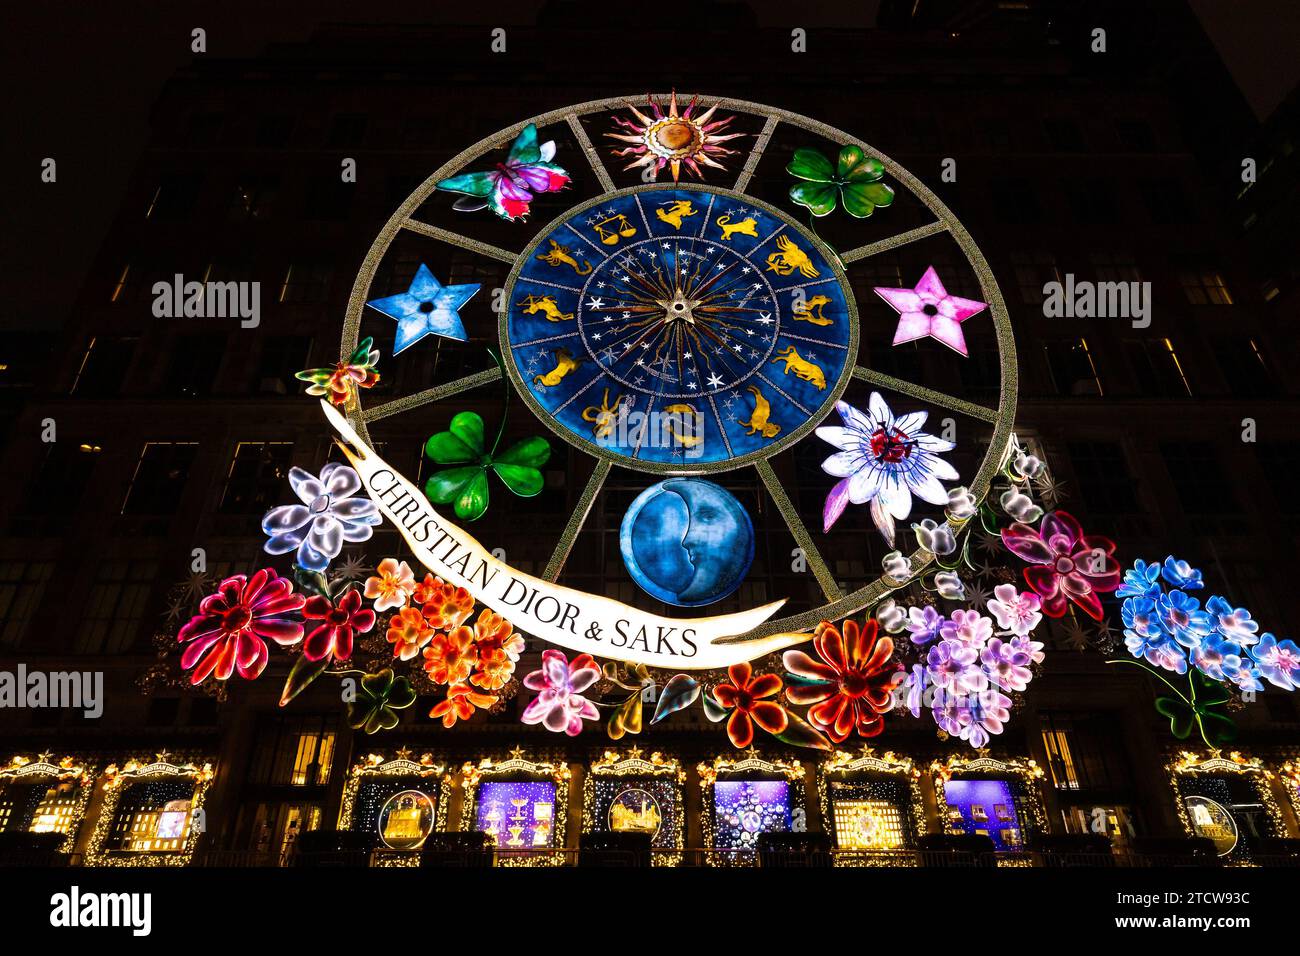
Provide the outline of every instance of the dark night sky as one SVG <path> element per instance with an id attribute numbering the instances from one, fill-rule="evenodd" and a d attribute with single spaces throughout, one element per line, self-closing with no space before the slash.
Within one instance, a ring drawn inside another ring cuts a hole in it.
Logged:
<path id="1" fill-rule="evenodd" d="M 167 78 L 190 58 L 190 30 L 197 25 L 207 28 L 209 56 L 252 56 L 273 41 L 304 40 L 320 22 L 450 22 L 508 26 L 532 21 L 543 0 L 498 0 L 482 5 L 441 0 L 367 2 L 318 0 L 310 4 L 233 0 L 218 4 L 147 0 L 46 1 L 9 14 L 0 42 L 6 124 L 4 240 L 0 250 L 0 276 L 5 292 L 0 327 L 51 328 L 61 324 L 117 207 L 120 194 L 146 137 L 149 109 Z M 1258 116 L 1266 117 L 1300 77 L 1300 4 L 1295 0 L 1190 0 L 1194 8 Z M 851 3 L 799 4 L 798 26 L 866 27 L 873 21 L 875 2 L 860 0 Z M 789 4 L 781 0 L 750 0 L 760 26 L 790 23 Z M 46 185 L 39 182 L 40 162 L 47 155 L 58 160 L 58 184 Z"/>

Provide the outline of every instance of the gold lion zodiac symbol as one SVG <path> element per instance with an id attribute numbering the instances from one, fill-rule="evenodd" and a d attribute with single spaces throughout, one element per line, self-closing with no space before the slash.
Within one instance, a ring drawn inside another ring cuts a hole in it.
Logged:
<path id="1" fill-rule="evenodd" d="M 660 208 L 655 209 L 657 219 L 672 226 L 675 230 L 679 230 L 683 224 L 683 219 L 697 215 L 698 211 L 694 209 L 690 200 L 677 200 L 659 204 Z"/>
<path id="2" fill-rule="evenodd" d="M 826 296 L 819 294 L 806 300 L 802 306 L 795 306 L 792 310 L 792 318 L 796 321 L 804 321 L 820 326 L 832 325 L 834 320 L 823 315 L 821 309 L 832 301 Z"/>
<path id="3" fill-rule="evenodd" d="M 548 321 L 553 322 L 569 321 L 574 318 L 574 313 L 562 313 L 554 297 L 550 296 L 539 297 L 529 294 L 523 302 L 516 303 L 516 307 L 522 307 L 524 314 L 530 315 L 542 312 Z"/>
<path id="4" fill-rule="evenodd" d="M 579 357 L 575 358 L 567 349 L 561 348 L 553 351 L 556 362 L 555 367 L 546 373 L 534 376 L 533 383 L 545 387 L 551 387 L 558 386 L 564 378 L 587 359 Z"/>
<path id="5" fill-rule="evenodd" d="M 771 410 L 770 403 L 756 386 L 750 385 L 746 389 L 752 393 L 755 399 L 755 407 L 748 421 L 740 420 L 738 423 L 748 429 L 746 435 L 760 434 L 767 439 L 774 438 L 781 430 L 781 426 L 769 421 Z"/>
<path id="6" fill-rule="evenodd" d="M 731 215 L 722 215 L 716 220 L 716 224 L 722 229 L 722 241 L 730 241 L 734 234 L 738 234 L 758 238 L 756 221 L 753 217 L 749 217 L 736 223 L 731 223 Z"/>
<path id="7" fill-rule="evenodd" d="M 550 243 L 551 248 L 549 252 L 537 255 L 537 259 L 542 261 L 553 267 L 558 267 L 566 265 L 572 268 L 577 275 L 582 276 L 589 274 L 592 270 L 589 261 L 584 259 L 581 268 L 569 248 L 560 244 L 555 240 L 551 238 Z"/>
<path id="8" fill-rule="evenodd" d="M 826 385 L 824 372 L 820 367 L 805 359 L 798 354 L 795 346 L 791 345 L 787 348 L 776 353 L 777 357 L 772 360 L 771 364 L 785 363 L 783 373 L 788 375 L 792 373 L 799 379 L 812 384 L 819 390 L 825 390 Z"/>
<path id="9" fill-rule="evenodd" d="M 599 439 L 610 437 L 613 433 L 621 406 L 626 396 L 619 395 L 612 406 L 609 403 L 609 389 L 605 388 L 603 394 L 602 401 L 600 407 L 590 406 L 584 409 L 581 416 L 583 420 L 593 424 L 593 437 Z"/>
<path id="10" fill-rule="evenodd" d="M 692 448 L 698 446 L 703 442 L 703 438 L 699 412 L 689 404 L 682 403 L 665 406 L 665 415 L 669 416 L 666 427 L 670 435 L 685 448 Z M 679 417 L 683 426 L 686 430 L 686 434 L 679 433 L 673 427 Z"/>
<path id="11" fill-rule="evenodd" d="M 785 234 L 777 237 L 776 242 L 779 251 L 770 255 L 767 260 L 767 269 L 781 276 L 789 276 L 797 269 L 805 278 L 816 278 L 821 274 L 813 265 L 807 254 L 803 251 Z"/>

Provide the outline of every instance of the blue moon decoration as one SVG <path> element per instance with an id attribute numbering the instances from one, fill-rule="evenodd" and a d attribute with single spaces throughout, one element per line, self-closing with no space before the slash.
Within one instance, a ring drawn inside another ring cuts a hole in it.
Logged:
<path id="1" fill-rule="evenodd" d="M 746 510 L 730 492 L 713 482 L 696 478 L 671 478 L 647 488 L 632 503 L 621 522 L 620 546 L 624 563 L 634 582 L 655 599 L 680 607 L 693 607 L 711 604 L 732 594 L 747 574 L 754 558 L 755 538 L 752 522 Z"/>

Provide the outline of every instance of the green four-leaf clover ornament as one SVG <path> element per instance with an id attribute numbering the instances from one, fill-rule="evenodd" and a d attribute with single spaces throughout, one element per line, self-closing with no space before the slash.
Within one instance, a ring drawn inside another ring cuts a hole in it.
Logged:
<path id="1" fill-rule="evenodd" d="M 884 175 L 884 166 L 878 159 L 868 156 L 858 145 L 842 146 L 835 166 L 818 150 L 806 148 L 797 149 L 787 167 L 789 173 L 803 181 L 791 187 L 788 194 L 795 203 L 807 207 L 814 216 L 823 217 L 834 211 L 841 201 L 845 212 L 857 218 L 869 217 L 876 207 L 888 207 L 894 201 L 894 192 L 889 186 L 879 181 Z"/>
<path id="2" fill-rule="evenodd" d="M 517 442 L 498 455 L 496 450 L 501 438 L 500 429 L 490 452 L 486 449 L 484 423 L 480 416 L 472 412 L 460 412 L 452 418 L 448 431 L 436 433 L 427 440 L 425 454 L 436 464 L 451 466 L 434 474 L 425 485 L 426 496 L 435 504 L 453 504 L 456 516 L 465 521 L 476 520 L 484 514 L 489 504 L 488 472 L 493 470 L 510 491 L 521 497 L 533 497 L 541 492 L 544 482 L 541 470 L 550 457 L 551 447 L 545 439 L 535 436 Z"/>

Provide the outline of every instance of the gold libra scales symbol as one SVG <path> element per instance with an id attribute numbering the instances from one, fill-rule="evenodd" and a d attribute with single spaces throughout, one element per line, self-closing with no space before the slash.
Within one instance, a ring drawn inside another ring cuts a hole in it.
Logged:
<path id="1" fill-rule="evenodd" d="M 602 243 L 606 245 L 616 245 L 621 239 L 628 239 L 637 234 L 636 227 L 632 225 L 625 214 L 619 213 L 610 216 L 593 224 L 593 230 L 597 235 Z"/>

